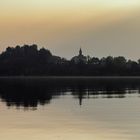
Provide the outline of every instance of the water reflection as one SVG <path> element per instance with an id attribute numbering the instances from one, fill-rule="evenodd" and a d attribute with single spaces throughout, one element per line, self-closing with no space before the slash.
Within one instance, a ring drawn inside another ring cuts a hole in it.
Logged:
<path id="1" fill-rule="evenodd" d="M 7 106 L 12 106 L 28 108 L 37 109 L 38 104 L 39 105 L 43 105 L 51 103 L 51 100 L 58 98 L 62 95 L 65 96 L 69 94 L 72 95 L 74 99 L 78 99 L 76 104 L 82 105 L 82 100 L 85 99 L 109 98 L 125 98 L 127 95 L 136 93 L 140 93 L 140 80 L 138 79 L 125 79 L 121 80 L 117 79 L 66 79 L 37 78 L 1 78 L 0 81 L 0 97 L 3 102 L 6 102 Z"/>

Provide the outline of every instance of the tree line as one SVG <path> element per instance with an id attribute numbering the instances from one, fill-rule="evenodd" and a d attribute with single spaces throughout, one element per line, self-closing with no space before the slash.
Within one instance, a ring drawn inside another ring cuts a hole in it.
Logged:
<path id="1" fill-rule="evenodd" d="M 34 44 L 35 45 L 28 45 L 12 47 L 8 47 L 5 51 L 0 54 L 0 76 L 140 76 L 140 60 L 136 61 L 128 60 L 124 57 L 123 56 L 113 57 L 112 56 L 104 57 L 100 59 L 96 57 L 87 57 L 87 61 L 85 64 L 82 60 L 78 62 L 80 63 L 75 63 L 71 60 L 67 60 L 67 59 L 52 55 L 52 53 L 48 50 L 44 48 L 38 49 L 38 46 Z"/>

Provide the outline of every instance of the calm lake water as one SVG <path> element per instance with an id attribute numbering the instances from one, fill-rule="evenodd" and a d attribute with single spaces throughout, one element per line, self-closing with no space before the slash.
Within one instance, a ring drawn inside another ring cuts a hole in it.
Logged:
<path id="1" fill-rule="evenodd" d="M 0 78 L 0 139 L 5 140 L 79 140 L 140 140 L 140 79 L 114 79 L 108 78 L 98 79 L 78 78 L 80 79 L 71 78 L 73 79 L 65 78 L 67 79 L 55 78 Z"/>

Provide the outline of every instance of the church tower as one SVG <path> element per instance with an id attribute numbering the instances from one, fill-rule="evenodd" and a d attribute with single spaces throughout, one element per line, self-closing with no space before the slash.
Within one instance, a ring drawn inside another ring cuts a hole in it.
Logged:
<path id="1" fill-rule="evenodd" d="M 71 60 L 76 64 L 81 63 L 81 62 L 85 64 L 87 63 L 87 57 L 83 55 L 82 49 L 80 47 L 79 51 L 79 55 L 78 56 L 74 56 Z"/>
<path id="2" fill-rule="evenodd" d="M 82 49 L 80 48 L 79 52 L 79 56 L 82 56 Z"/>

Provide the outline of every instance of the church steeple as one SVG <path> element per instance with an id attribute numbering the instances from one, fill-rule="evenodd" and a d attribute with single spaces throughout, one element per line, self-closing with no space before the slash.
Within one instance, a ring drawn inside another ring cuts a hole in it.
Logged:
<path id="1" fill-rule="evenodd" d="M 79 52 L 79 56 L 83 55 L 82 54 L 82 49 L 80 48 Z"/>
<path id="2" fill-rule="evenodd" d="M 75 64 L 84 63 L 86 64 L 87 62 L 87 57 L 83 55 L 83 53 L 81 48 L 80 46 L 79 53 L 77 56 L 75 56 L 71 59 Z"/>

